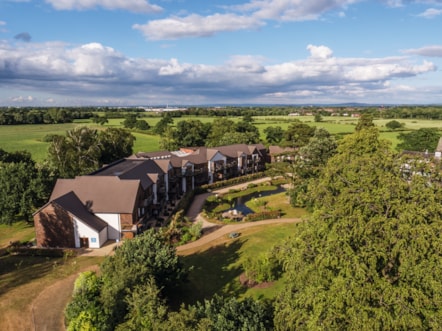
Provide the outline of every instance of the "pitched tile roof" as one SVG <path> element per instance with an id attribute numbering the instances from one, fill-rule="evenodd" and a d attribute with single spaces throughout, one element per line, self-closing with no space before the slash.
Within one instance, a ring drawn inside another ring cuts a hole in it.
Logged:
<path id="1" fill-rule="evenodd" d="M 57 204 L 70 213 L 86 224 L 93 229 L 99 232 L 108 226 L 107 223 L 92 213 L 88 211 L 86 207 L 75 194 L 75 193 L 71 191 L 66 194 L 61 196 L 51 202 Z"/>
<path id="2" fill-rule="evenodd" d="M 134 211 L 138 193 L 140 186 L 140 180 L 131 179 L 123 180 L 115 176 L 79 176 L 74 179 L 58 179 L 50 197 L 50 201 L 58 198 L 66 194 L 71 191 L 75 193 L 84 205 L 90 206 L 90 210 L 94 213 L 131 213 Z"/>

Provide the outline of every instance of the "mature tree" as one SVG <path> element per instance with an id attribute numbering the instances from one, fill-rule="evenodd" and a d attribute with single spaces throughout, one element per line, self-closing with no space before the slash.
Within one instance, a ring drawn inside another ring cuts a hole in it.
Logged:
<path id="1" fill-rule="evenodd" d="M 124 322 L 129 309 L 127 302 L 127 295 L 133 291 L 137 285 L 144 284 L 148 284 L 152 278 L 159 289 L 163 289 L 163 294 L 167 291 L 171 291 L 184 276 L 184 270 L 181 265 L 176 254 L 176 249 L 166 242 L 162 235 L 153 230 L 149 230 L 142 235 L 127 241 L 116 250 L 115 254 L 107 259 L 101 266 L 103 285 L 101 291 L 101 301 L 103 305 L 105 313 L 109 320 L 111 325 L 116 325 Z"/>
<path id="2" fill-rule="evenodd" d="M 442 258 L 441 254 L 442 238 L 440 231 L 442 224 L 442 206 L 439 202 L 442 197 L 442 191 L 439 180 L 433 182 L 431 177 L 416 175 L 405 181 L 400 170 L 403 163 L 392 153 L 389 145 L 379 139 L 379 135 L 375 128 L 363 129 L 343 138 L 338 148 L 338 153 L 330 159 L 317 182 L 311 185 L 311 193 L 315 200 L 315 210 L 309 221 L 300 225 L 296 235 L 287 245 L 284 264 L 286 268 L 288 284 L 276 304 L 275 323 L 277 330 L 442 330 Z"/>
<path id="3" fill-rule="evenodd" d="M 386 128 L 390 129 L 391 130 L 395 130 L 403 127 L 403 125 L 399 122 L 397 120 L 393 120 L 391 121 L 390 121 L 385 124 Z"/>
<path id="4" fill-rule="evenodd" d="M 294 148 L 298 148 L 303 146 L 307 144 L 309 140 L 314 134 L 315 128 L 308 125 L 298 120 L 292 123 L 284 133 L 284 138 L 285 142 L 284 145 L 289 146 Z"/>
<path id="5" fill-rule="evenodd" d="M 51 142 L 48 152 L 48 158 L 51 165 L 57 170 L 61 177 L 66 178 L 71 178 L 80 175 L 89 173 L 97 169 L 104 164 L 110 163 L 127 156 L 131 155 L 135 137 L 127 131 L 123 129 L 111 128 L 99 132 L 96 130 L 86 127 L 77 127 L 67 132 L 66 136 L 61 136 L 55 135 L 51 137 Z"/>
<path id="6" fill-rule="evenodd" d="M 65 312 L 66 321 L 68 325 L 68 331 L 87 330 L 102 330 L 107 328 L 107 322 L 99 300 L 102 283 L 100 278 L 93 271 L 87 271 L 82 273 L 81 273 L 75 282 L 72 299 L 66 307 Z"/>
<path id="7" fill-rule="evenodd" d="M 234 131 L 240 133 L 247 133 L 249 137 L 250 143 L 255 143 L 259 142 L 260 135 L 259 133 L 259 129 L 250 122 L 245 121 L 241 121 L 237 123 L 236 123 L 234 127 Z"/>
<path id="8" fill-rule="evenodd" d="M 161 297 L 161 293 L 152 277 L 147 283 L 136 285 L 130 294 L 126 298 L 125 300 L 128 307 L 128 312 L 126 316 L 125 321 L 117 326 L 116 330 L 126 331 L 127 330 L 137 331 L 142 330 L 150 330 L 154 331 L 161 330 L 167 330 L 163 327 L 168 316 L 167 315 L 168 309 L 164 301 Z"/>
<path id="9" fill-rule="evenodd" d="M 159 146 L 161 150 L 173 151 L 174 150 L 178 149 L 179 145 L 178 144 L 174 139 L 175 135 L 175 128 L 171 127 L 172 126 L 167 126 L 167 127 L 163 133 L 162 132 L 161 138 L 159 141 Z"/>
<path id="10" fill-rule="evenodd" d="M 316 113 L 314 117 L 314 121 L 317 122 L 321 122 L 323 119 L 321 114 L 320 113 Z"/>
<path id="11" fill-rule="evenodd" d="M 266 134 L 266 141 L 271 144 L 276 144 L 280 143 L 284 136 L 284 132 L 282 128 L 279 126 L 274 127 L 270 126 L 269 126 L 265 128 L 263 132 Z"/>
<path id="12" fill-rule="evenodd" d="M 109 122 L 107 117 L 105 116 L 100 116 L 96 114 L 94 114 L 92 118 L 92 120 L 93 122 L 98 124 L 103 125 Z"/>
<path id="13" fill-rule="evenodd" d="M 359 130 L 369 128 L 375 126 L 373 122 L 373 116 L 370 114 L 362 114 L 358 121 L 358 122 L 355 129 L 357 131 L 361 131 Z"/>
<path id="14" fill-rule="evenodd" d="M 0 149 L 0 208 L 1 212 L 0 217 L 0 223 L 4 223 L 11 224 L 17 215 L 24 217 L 28 221 L 32 220 L 32 214 L 36 208 L 46 201 L 49 196 L 54 181 L 54 177 L 45 165 L 39 165 L 32 161 L 28 152 L 22 152 L 8 153 Z"/>
<path id="15" fill-rule="evenodd" d="M 124 118 L 123 125 L 126 129 L 127 128 L 131 129 L 135 127 L 137 122 L 137 114 L 132 113 L 128 113 Z"/>
<path id="16" fill-rule="evenodd" d="M 251 114 L 250 113 L 246 113 L 246 115 L 245 113 L 243 117 L 242 120 L 243 121 L 248 123 L 252 123 L 254 120 Z"/>
<path id="17" fill-rule="evenodd" d="M 175 141 L 180 147 L 205 146 L 205 142 L 210 130 L 211 126 L 210 124 L 204 124 L 198 120 L 187 120 L 178 122 L 176 129 L 174 133 Z"/>
<path id="18" fill-rule="evenodd" d="M 168 126 L 173 124 L 175 122 L 174 121 L 170 113 L 168 112 L 164 112 L 166 113 L 163 113 L 161 120 L 157 123 L 153 129 L 153 131 L 155 134 L 162 135 L 166 130 Z"/>
<path id="19" fill-rule="evenodd" d="M 218 140 L 217 146 L 221 146 L 237 144 L 254 144 L 259 142 L 259 138 L 258 140 L 255 133 L 249 132 L 230 132 L 232 133 L 227 133 L 222 136 L 219 141 Z"/>
<path id="20" fill-rule="evenodd" d="M 233 121 L 226 118 L 216 118 L 212 123 L 211 129 L 206 142 L 206 146 L 211 147 L 220 146 L 220 141 L 223 137 L 225 135 L 234 132 L 234 128 L 235 124 Z"/>
<path id="21" fill-rule="evenodd" d="M 128 156 L 132 154 L 134 142 L 136 138 L 129 132 L 123 129 L 115 128 L 109 128 L 100 132 L 98 136 L 98 144 L 101 150 L 100 165 L 110 163 Z"/>
<path id="22" fill-rule="evenodd" d="M 150 127 L 149 123 L 145 120 L 137 120 L 135 124 L 135 128 L 139 130 L 145 131 L 150 129 Z"/>
<path id="23" fill-rule="evenodd" d="M 186 308 L 182 307 L 178 313 L 171 312 L 168 317 L 168 321 L 162 324 L 161 330 L 171 330 L 194 331 L 218 330 L 233 331 L 241 330 L 246 331 L 264 331 L 273 329 L 273 308 L 269 302 L 261 300 L 255 300 L 251 298 L 246 298 L 240 301 L 234 298 L 227 298 L 216 295 L 213 298 L 206 300 L 202 303 L 198 302 L 196 305 Z"/>
<path id="24" fill-rule="evenodd" d="M 86 127 L 77 127 L 66 132 L 66 136 L 54 136 L 48 151 L 49 162 L 57 169 L 61 176 L 67 178 L 83 174 L 89 173 L 95 170 L 99 167 L 99 159 L 101 155 L 101 149 L 97 142 L 99 141 L 97 130 Z"/>
<path id="25" fill-rule="evenodd" d="M 400 133 L 397 138 L 402 142 L 397 145 L 397 149 L 400 150 L 416 151 L 425 152 L 425 151 L 434 152 L 436 148 L 441 135 L 437 128 L 422 128 L 417 130 L 406 133 Z"/>

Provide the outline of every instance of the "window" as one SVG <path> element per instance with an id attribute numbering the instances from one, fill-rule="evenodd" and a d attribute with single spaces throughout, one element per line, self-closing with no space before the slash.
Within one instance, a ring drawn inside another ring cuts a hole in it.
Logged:
<path id="1" fill-rule="evenodd" d="M 92 237 L 91 239 L 90 237 L 91 243 L 96 243 L 97 242 L 97 238 Z"/>

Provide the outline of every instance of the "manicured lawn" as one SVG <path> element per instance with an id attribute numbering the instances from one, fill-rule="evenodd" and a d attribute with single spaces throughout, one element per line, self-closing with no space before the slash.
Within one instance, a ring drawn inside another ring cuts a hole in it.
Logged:
<path id="1" fill-rule="evenodd" d="M 35 233 L 33 223 L 29 223 L 24 221 L 20 221 L 12 224 L 13 225 L 0 224 L 0 248 L 8 246 L 10 242 L 18 241 L 23 242 L 32 241 L 35 237 Z"/>
<path id="2" fill-rule="evenodd" d="M 267 211 L 280 210 L 282 215 L 280 216 L 283 218 L 301 218 L 307 215 L 307 211 L 305 209 L 292 207 L 290 204 L 289 197 L 286 192 L 282 192 L 269 196 L 256 198 L 247 202 L 246 201 L 246 206 L 256 212 L 263 212 Z"/>
<path id="3" fill-rule="evenodd" d="M 258 297 L 274 298 L 278 293 L 282 287 L 284 279 L 282 278 L 266 288 L 247 288 L 242 286 L 239 282 L 239 277 L 243 272 L 242 264 L 248 257 L 255 258 L 270 249 L 275 245 L 281 243 L 286 239 L 295 234 L 296 224 L 275 224 L 250 228 L 242 230 L 240 236 L 236 239 L 230 239 L 226 236 L 218 241 L 216 246 L 212 243 L 203 248 L 199 247 L 197 252 L 182 257 L 183 263 L 189 267 L 194 267 L 190 273 L 188 282 L 181 287 L 176 293 L 175 304 L 179 305 L 182 301 L 187 304 L 191 304 L 204 299 L 209 298 L 215 294 L 243 297 L 247 296 Z M 191 253 L 186 250 L 186 254 Z"/>

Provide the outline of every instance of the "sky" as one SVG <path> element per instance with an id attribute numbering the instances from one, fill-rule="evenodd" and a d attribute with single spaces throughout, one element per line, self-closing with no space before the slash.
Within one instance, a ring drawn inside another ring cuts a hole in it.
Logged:
<path id="1" fill-rule="evenodd" d="M 442 104 L 442 0 L 225 0 L 0 0 L 0 106 L 165 106 L 277 104 L 283 105 L 360 103 L 381 104 Z"/>

